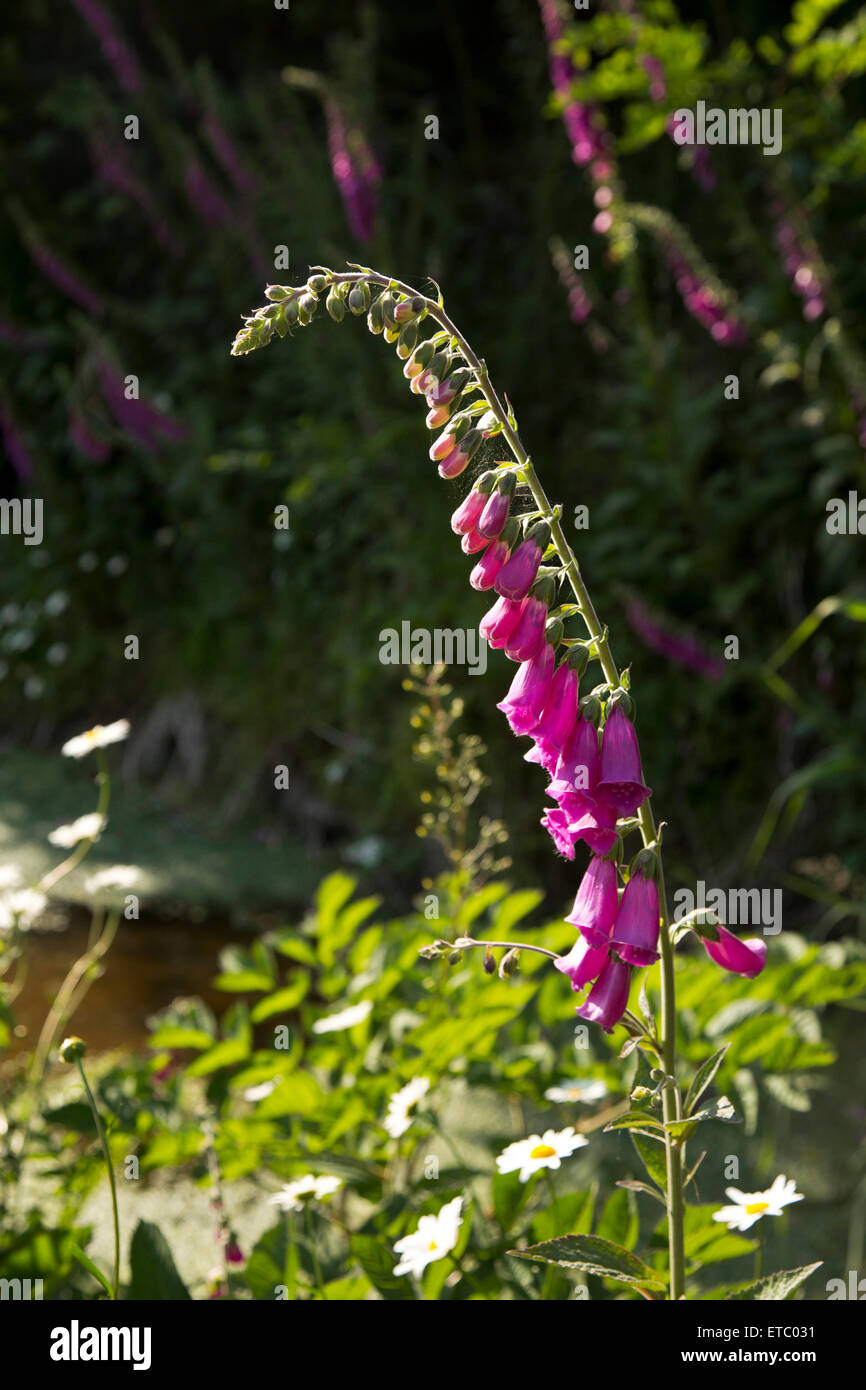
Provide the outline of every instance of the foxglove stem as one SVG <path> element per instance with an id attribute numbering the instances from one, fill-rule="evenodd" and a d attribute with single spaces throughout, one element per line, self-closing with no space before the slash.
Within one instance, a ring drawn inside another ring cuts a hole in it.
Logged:
<path id="1" fill-rule="evenodd" d="M 491 381 L 485 361 L 479 358 L 437 301 L 421 295 L 414 287 L 367 269 L 342 272 L 327 271 L 330 284 L 351 284 L 362 282 L 423 303 L 422 311 L 446 332 L 466 362 L 519 467 L 519 479 L 527 485 L 541 519 L 549 524 L 552 542 L 571 587 L 589 635 L 593 640 L 604 676 L 611 689 L 620 687 L 620 674 L 611 651 L 606 628 L 601 624 L 582 576 L 576 558 L 563 532 L 559 509 L 552 506 L 507 411 Z M 682 1149 L 666 1129 L 665 1138 L 666 1170 L 666 1201 L 670 1259 L 669 1296 L 673 1302 L 684 1297 L 684 1235 L 683 1226 Z M 673 948 L 670 937 L 663 867 L 659 851 L 657 876 L 661 924 L 659 944 L 661 955 L 661 1044 L 663 1068 L 668 1077 L 675 1076 L 676 1052 L 676 1016 Z M 636 813 L 644 846 L 652 845 L 658 838 L 649 797 Z M 663 1088 L 663 1118 L 666 1123 L 682 1118 L 682 1099 L 678 1085 Z"/>

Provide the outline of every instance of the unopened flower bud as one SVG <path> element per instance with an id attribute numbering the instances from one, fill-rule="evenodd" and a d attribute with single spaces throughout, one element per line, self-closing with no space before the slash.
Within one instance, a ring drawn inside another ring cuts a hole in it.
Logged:
<path id="1" fill-rule="evenodd" d="M 382 295 L 375 298 L 372 302 L 367 317 L 367 325 L 369 330 L 375 334 L 381 334 L 383 330 L 384 325 L 381 306 L 381 301 Z"/>
<path id="2" fill-rule="evenodd" d="M 428 430 L 439 429 L 442 425 L 446 423 L 450 415 L 450 406 L 447 404 L 444 405 L 434 406 L 429 410 L 425 420 Z"/>
<path id="3" fill-rule="evenodd" d="M 634 703 L 630 695 L 624 689 L 620 687 L 613 692 L 607 704 L 606 717 L 609 717 L 612 712 L 618 707 L 628 720 L 633 720 L 635 711 L 634 707 Z"/>
<path id="4" fill-rule="evenodd" d="M 501 979 L 506 979 L 511 977 L 519 968 L 519 950 L 515 949 L 509 949 L 503 956 L 500 962 L 498 973 Z"/>
<path id="5" fill-rule="evenodd" d="M 317 295 L 327 288 L 330 282 L 328 276 L 321 274 L 315 274 L 310 276 L 307 282 L 307 286 L 310 292 Z"/>
<path id="6" fill-rule="evenodd" d="M 597 729 L 601 715 L 601 703 L 597 695 L 591 694 L 583 698 L 579 704 L 579 714 L 589 723 L 593 724 Z"/>
<path id="7" fill-rule="evenodd" d="M 448 955 L 448 963 L 451 965 L 455 965 L 460 963 L 462 959 L 462 952 L 455 950 Z"/>
<path id="8" fill-rule="evenodd" d="M 309 293 L 305 293 L 300 296 L 297 302 L 298 310 L 298 320 L 302 327 L 309 324 L 314 316 L 317 306 L 317 300 L 315 296 Z"/>
<path id="9" fill-rule="evenodd" d="M 407 379 L 412 380 L 422 373 L 434 354 L 435 346 L 431 338 L 420 342 L 404 365 L 403 374 Z"/>
<path id="10" fill-rule="evenodd" d="M 554 618 L 549 621 L 546 626 L 546 640 L 554 648 L 558 646 L 561 641 L 564 634 L 564 626 L 562 620 L 558 618 Z"/>
<path id="11" fill-rule="evenodd" d="M 265 290 L 265 296 L 269 301 L 278 302 L 288 299 L 291 295 L 291 291 L 288 287 L 276 285 L 269 285 Z"/>
<path id="12" fill-rule="evenodd" d="M 570 649 L 567 660 L 570 667 L 577 673 L 578 677 L 582 677 L 588 665 L 589 655 L 587 646 L 583 643 L 578 643 Z"/>
<path id="13" fill-rule="evenodd" d="M 328 313 L 334 322 L 339 323 L 343 321 L 345 310 L 345 304 L 340 296 L 333 287 L 327 297 L 325 306 Z"/>
<path id="14" fill-rule="evenodd" d="M 357 317 L 366 314 L 370 306 L 370 292 L 366 283 L 355 283 L 348 295 L 348 306 L 351 313 Z"/>
<path id="15" fill-rule="evenodd" d="M 479 533 L 492 539 L 500 534 L 508 519 L 512 499 L 516 486 L 516 474 L 512 471 L 500 475 L 495 488 L 479 520 L 477 528 Z"/>
<path id="16" fill-rule="evenodd" d="M 442 478 L 453 478 L 458 476 L 462 473 L 482 442 L 482 437 L 478 431 L 470 429 L 451 452 L 439 462 L 438 471 Z M 486 543 L 485 538 L 480 539 Z"/>
<path id="17" fill-rule="evenodd" d="M 394 321 L 399 324 L 405 324 L 417 318 L 425 308 L 425 300 L 419 296 L 414 296 L 410 299 L 401 299 L 395 306 L 393 312 Z"/>
<path id="18" fill-rule="evenodd" d="M 299 319 L 298 297 L 294 297 L 286 303 L 284 311 L 286 322 L 291 326 L 295 325 Z"/>
<path id="19" fill-rule="evenodd" d="M 408 359 L 416 345 L 419 331 L 417 321 L 412 320 L 401 329 L 397 342 L 396 348 L 397 356 L 404 360 Z"/>
<path id="20" fill-rule="evenodd" d="M 494 411 L 489 410 L 481 417 L 478 427 L 486 439 L 500 432 L 502 428 L 502 423 L 497 417 Z"/>
<path id="21" fill-rule="evenodd" d="M 70 1063 L 82 1058 L 86 1055 L 87 1048 L 85 1043 L 79 1036 L 72 1036 L 65 1039 L 60 1046 L 59 1053 L 61 1060 L 65 1062 Z"/>
<path id="22" fill-rule="evenodd" d="M 483 962 L 483 968 L 485 972 L 490 975 L 496 973 L 496 962 L 492 952 L 489 947 L 485 951 Z"/>

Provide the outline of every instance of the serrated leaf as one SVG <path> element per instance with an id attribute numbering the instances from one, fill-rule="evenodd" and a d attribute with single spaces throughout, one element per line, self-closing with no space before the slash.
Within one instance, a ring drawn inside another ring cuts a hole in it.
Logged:
<path id="1" fill-rule="evenodd" d="M 729 1301 L 783 1301 L 813 1273 L 824 1263 L 820 1261 L 815 1263 L 792 1270 L 778 1272 L 757 1281 L 734 1293 L 728 1295 Z"/>
<path id="2" fill-rule="evenodd" d="M 689 1116 L 693 1108 L 697 1103 L 704 1092 L 711 1083 L 719 1069 L 730 1046 L 728 1042 L 703 1063 L 699 1068 L 689 1088 L 685 1102 L 685 1115 Z"/>
<path id="3" fill-rule="evenodd" d="M 629 1284 L 652 1288 L 664 1286 L 660 1274 L 630 1252 L 610 1241 L 597 1236 L 583 1235 L 569 1235 L 531 1246 L 524 1250 L 512 1250 L 506 1253 L 523 1259 L 544 1262 Z"/>

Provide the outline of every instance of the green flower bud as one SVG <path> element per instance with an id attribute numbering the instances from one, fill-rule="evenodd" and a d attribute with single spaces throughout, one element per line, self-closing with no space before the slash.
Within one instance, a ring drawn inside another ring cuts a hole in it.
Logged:
<path id="1" fill-rule="evenodd" d="M 635 711 L 634 706 L 634 702 L 628 692 L 620 687 L 613 692 L 608 702 L 606 712 L 606 718 L 615 708 L 619 707 L 628 719 L 633 720 Z"/>
<path id="2" fill-rule="evenodd" d="M 294 297 L 287 302 L 285 309 L 285 318 L 287 323 L 291 326 L 295 325 L 299 319 L 298 297 Z"/>
<path id="3" fill-rule="evenodd" d="M 564 634 L 564 626 L 562 620 L 558 618 L 554 618 L 549 620 L 546 626 L 546 639 L 555 649 L 561 641 Z"/>
<path id="4" fill-rule="evenodd" d="M 483 962 L 483 968 L 485 972 L 490 975 L 496 973 L 496 962 L 492 952 L 489 947 L 485 951 Z"/>
<path id="5" fill-rule="evenodd" d="M 372 302 L 367 317 L 367 325 L 369 330 L 373 333 L 378 335 L 382 333 L 384 325 L 383 320 L 381 302 L 382 296 L 378 295 Z"/>
<path id="6" fill-rule="evenodd" d="M 345 310 L 345 306 L 341 297 L 332 288 L 326 300 L 326 310 L 334 322 L 339 323 L 343 321 Z"/>
<path id="7" fill-rule="evenodd" d="M 306 326 L 311 322 L 315 314 L 318 304 L 316 297 L 310 293 L 306 293 L 301 295 L 297 302 L 298 312 L 298 320 L 301 326 Z"/>
<path id="8" fill-rule="evenodd" d="M 581 678 L 587 668 L 589 657 L 587 646 L 583 643 L 579 643 L 570 649 L 567 660 L 570 668 L 576 672 Z"/>
<path id="9" fill-rule="evenodd" d="M 397 356 L 404 360 L 408 359 L 416 345 L 419 331 L 417 321 L 411 320 L 400 331 L 396 348 Z"/>
<path id="10" fill-rule="evenodd" d="M 533 524 L 527 524 L 524 534 L 524 539 L 532 539 L 539 548 L 544 552 L 549 544 L 550 538 L 550 527 L 548 523 L 543 521 L 538 521 Z"/>
<path id="11" fill-rule="evenodd" d="M 462 952 L 455 950 L 448 955 L 448 963 L 451 965 L 455 965 L 460 963 L 462 959 Z"/>
<path id="12" fill-rule="evenodd" d="M 425 310 L 425 300 L 419 296 L 415 296 L 410 299 L 402 298 L 394 307 L 393 316 L 396 323 L 405 324 L 417 318 Z"/>
<path id="13" fill-rule="evenodd" d="M 80 1037 L 72 1036 L 65 1039 L 60 1046 L 59 1053 L 61 1060 L 65 1062 L 70 1063 L 82 1058 L 86 1055 L 87 1048 L 85 1043 Z"/>
<path id="14" fill-rule="evenodd" d="M 590 694 L 583 698 L 579 704 L 579 713 L 589 722 L 593 724 L 597 729 L 601 715 L 601 703 L 598 697 L 594 694 Z"/>
<path id="15" fill-rule="evenodd" d="M 519 950 L 515 949 L 509 949 L 503 956 L 500 963 L 498 972 L 501 979 L 506 979 L 512 976 L 519 968 Z"/>
<path id="16" fill-rule="evenodd" d="M 394 297 L 391 293 L 386 291 L 381 298 L 382 311 L 385 330 L 392 330 L 398 327 L 395 317 L 396 302 Z"/>
<path id="17" fill-rule="evenodd" d="M 355 283 L 348 295 L 348 308 L 353 315 L 360 316 L 367 313 L 370 306 L 370 292 L 366 283 Z"/>
<path id="18" fill-rule="evenodd" d="M 307 282 L 307 286 L 311 293 L 318 294 L 322 292 L 330 283 L 328 276 L 321 274 L 315 274 L 310 276 Z"/>
<path id="19" fill-rule="evenodd" d="M 265 296 L 268 300 L 276 302 L 282 301 L 288 299 L 292 292 L 290 288 L 284 286 L 274 285 L 269 285 L 265 291 Z"/>

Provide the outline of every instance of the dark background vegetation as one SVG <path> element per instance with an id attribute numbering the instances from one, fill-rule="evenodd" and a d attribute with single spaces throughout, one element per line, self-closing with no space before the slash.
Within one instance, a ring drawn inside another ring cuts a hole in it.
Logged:
<path id="1" fill-rule="evenodd" d="M 777 161 L 754 149 L 714 149 L 715 191 L 702 191 L 671 139 L 639 135 L 646 92 L 605 103 L 612 130 L 639 132 L 619 150 L 627 198 L 672 212 L 737 296 L 750 333 L 743 347 L 718 346 L 685 310 L 656 241 L 639 231 L 635 258 L 615 264 L 593 230 L 592 185 L 574 164 L 551 94 L 544 37 L 534 2 L 296 5 L 281 13 L 262 0 L 189 6 L 115 4 L 110 12 L 143 74 L 139 90 L 127 92 L 76 5 L 30 0 L 8 16 L 0 55 L 2 183 L 0 316 L 22 339 L 2 342 L 3 418 L 32 459 L 34 494 L 45 498 L 46 541 L 38 550 L 4 537 L 4 601 L 0 711 L 5 743 L 50 753 L 77 728 L 128 714 L 135 725 L 124 772 L 163 819 L 172 845 L 187 832 L 255 844 L 322 868 L 353 857 L 406 900 L 432 863 L 412 832 L 419 781 L 399 669 L 378 664 L 379 631 L 407 619 L 425 628 L 474 626 L 484 609 L 447 521 L 466 483 L 441 484 L 426 456 L 429 439 L 394 358 L 355 321 L 326 325 L 244 360 L 227 355 L 239 315 L 261 302 L 264 281 L 301 282 L 309 264 L 359 260 L 420 284 L 435 276 L 452 314 L 515 405 L 524 438 L 553 498 L 590 506 L 590 531 L 575 533 L 585 574 L 637 695 L 646 770 L 667 829 L 672 882 L 786 883 L 786 925 L 838 932 L 860 917 L 863 693 L 861 627 L 842 613 L 830 617 L 784 668 L 789 703 L 768 686 L 761 667 L 821 598 L 857 588 L 863 539 L 826 535 L 825 501 L 863 483 L 852 382 L 861 330 L 864 138 L 858 34 L 798 72 L 784 36 L 792 17 L 778 4 L 639 8 L 667 37 L 670 98 L 783 106 L 785 147 Z M 539 826 L 540 775 L 524 764 L 495 706 L 511 674 L 494 653 L 486 678 L 453 673 L 467 704 L 466 722 L 490 747 L 485 809 L 509 822 L 518 869 L 564 899 L 570 884 Z M 287 63 L 320 74 L 369 141 L 384 171 L 374 233 L 365 244 L 353 238 L 330 169 L 322 101 L 280 78 Z M 845 366 L 804 319 L 773 241 L 765 189 L 770 174 L 783 176 L 833 275 L 832 311 L 851 350 Z M 739 637 L 741 657 L 714 683 L 653 651 L 626 619 L 628 594 L 641 596 L 664 625 L 720 656 L 726 634 Z M 100 359 L 140 378 L 142 396 L 188 432 L 141 447 L 113 417 L 97 380 Z M 548 251 L 551 236 L 590 246 L 591 320 L 573 324 Z M 37 265 L 32 244 L 42 244 L 105 304 L 101 317 L 83 311 Z M 142 194 L 137 200 L 99 172 L 91 146 L 100 133 L 115 142 Z M 243 192 L 207 141 L 207 112 L 217 111 L 251 185 Z M 194 155 L 225 208 L 215 215 L 184 187 L 184 165 Z M 82 417 L 107 456 L 88 459 L 70 440 L 70 415 Z M 280 500 L 292 507 L 290 544 L 279 550 L 271 514 Z M 292 793 L 273 791 L 274 764 L 291 767 Z M 766 852 L 746 859 L 770 803 Z M 272 271 L 274 245 L 289 245 L 291 271 Z M 123 660 L 123 636 L 140 636 L 141 660 Z M 42 604 L 60 589 L 70 604 L 53 618 Z M 140 140 L 121 139 L 126 114 L 139 115 Z M 21 485 L 9 460 L 0 474 L 6 496 Z M 740 400 L 723 398 L 727 373 L 739 375 Z M 424 117 L 439 116 L 439 141 L 424 140 Z M 847 4 L 828 20 L 839 30 L 856 12 Z"/>

